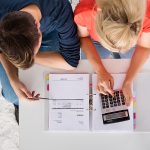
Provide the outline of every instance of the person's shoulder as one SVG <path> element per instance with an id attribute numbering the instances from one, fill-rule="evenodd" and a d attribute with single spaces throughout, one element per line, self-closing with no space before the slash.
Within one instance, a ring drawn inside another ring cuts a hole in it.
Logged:
<path id="1" fill-rule="evenodd" d="M 94 11 L 95 12 L 94 8 L 95 4 L 94 1 L 90 1 L 90 4 L 89 2 L 85 2 L 83 3 L 84 0 L 80 2 L 76 7 L 74 13 L 74 19 L 76 23 L 77 24 L 83 26 L 89 26 L 93 20 L 93 18 L 95 15 Z"/>
<path id="2" fill-rule="evenodd" d="M 143 25 L 142 32 L 150 32 L 150 18 L 146 16 L 144 19 Z"/>
<path id="3" fill-rule="evenodd" d="M 143 25 L 142 32 L 150 32 L 150 0 L 147 0 L 147 6 L 146 13 L 144 18 Z"/>
<path id="4" fill-rule="evenodd" d="M 8 0 L 0 0 L 0 12 L 2 12 L 2 11 L 7 13 L 10 12 L 14 11 L 18 11 L 27 6 L 31 4 L 38 4 L 38 1 L 40 0 L 10 0 L 12 1 Z"/>
<path id="5" fill-rule="evenodd" d="M 10 0 L 12 1 L 8 0 L 0 0 L 0 20 L 8 13 L 13 11 L 17 11 L 18 9 L 18 3 L 21 3 L 19 1 L 21 0 Z"/>
<path id="6" fill-rule="evenodd" d="M 69 0 L 39 0 L 41 4 L 47 4 L 47 5 L 50 5 L 51 8 L 55 8 L 56 7 L 56 8 L 65 7 L 69 5 L 72 5 L 70 4 Z M 57 7 L 56 6 L 57 6 Z"/>
<path id="7" fill-rule="evenodd" d="M 86 0 L 81 0 L 77 5 L 75 9 L 74 14 L 77 15 L 82 13 L 83 14 L 91 13 L 94 7 L 95 3 L 95 1 L 94 0 L 90 0 L 89 2 L 89 0 L 85 1 Z"/>
<path id="8" fill-rule="evenodd" d="M 42 10 L 50 15 L 52 13 L 57 11 L 60 12 L 64 10 L 65 10 L 66 7 L 71 7 L 71 5 L 69 1 L 67 0 L 39 0 L 40 6 Z"/>
<path id="9" fill-rule="evenodd" d="M 146 13 L 146 17 L 150 18 L 150 0 L 147 0 L 147 8 Z"/>

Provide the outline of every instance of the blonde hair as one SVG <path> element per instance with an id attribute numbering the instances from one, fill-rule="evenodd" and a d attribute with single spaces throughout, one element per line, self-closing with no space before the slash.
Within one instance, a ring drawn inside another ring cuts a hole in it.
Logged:
<path id="1" fill-rule="evenodd" d="M 100 39 L 101 44 L 108 49 L 114 51 L 114 50 L 125 51 L 129 50 L 134 44 L 136 44 L 142 25 L 146 9 L 146 0 L 96 0 L 96 2 L 97 6 L 101 8 L 101 9 L 102 10 L 97 12 L 96 21 L 96 31 Z"/>

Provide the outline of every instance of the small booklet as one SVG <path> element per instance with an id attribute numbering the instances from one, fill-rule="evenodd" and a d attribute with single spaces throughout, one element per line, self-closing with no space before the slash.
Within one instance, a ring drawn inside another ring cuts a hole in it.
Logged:
<path id="1" fill-rule="evenodd" d="M 98 93 L 96 89 L 97 83 L 97 75 L 92 73 L 92 77 L 90 74 L 48 74 L 47 79 L 47 94 L 46 94 L 49 99 L 49 130 L 52 131 L 94 131 L 98 132 L 109 131 L 133 131 L 134 129 L 134 120 L 133 113 L 134 115 L 133 108 L 133 104 L 128 108 L 129 118 L 128 120 L 124 120 L 124 121 L 107 124 L 104 124 L 102 116 L 102 106 L 100 94 Z M 114 90 L 120 90 L 125 77 L 125 74 L 111 74 L 114 78 L 115 83 L 114 88 Z"/>

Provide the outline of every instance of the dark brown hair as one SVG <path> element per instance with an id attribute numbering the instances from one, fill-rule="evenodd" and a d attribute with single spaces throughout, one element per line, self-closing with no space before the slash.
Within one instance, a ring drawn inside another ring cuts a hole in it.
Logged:
<path id="1" fill-rule="evenodd" d="M 37 45 L 39 41 L 39 35 L 37 27 L 35 23 L 35 21 L 32 15 L 26 12 L 19 11 L 15 11 L 10 13 L 5 16 L 4 17 L 0 23 L 0 51 L 6 56 L 7 60 L 11 62 L 12 64 L 18 68 L 26 69 L 27 68 L 31 67 L 34 61 L 34 50 Z"/>

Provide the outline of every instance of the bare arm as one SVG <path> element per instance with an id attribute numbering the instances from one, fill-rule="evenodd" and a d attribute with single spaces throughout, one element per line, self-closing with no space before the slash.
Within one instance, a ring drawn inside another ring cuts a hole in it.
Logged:
<path id="1" fill-rule="evenodd" d="M 126 80 L 130 82 L 131 81 L 132 81 L 137 73 L 141 68 L 149 57 L 150 55 L 150 33 L 143 33 L 141 38 L 136 49 L 132 59 L 131 62 L 130 66 L 128 70 L 127 77 L 126 75 Z"/>
<path id="2" fill-rule="evenodd" d="M 89 34 L 86 28 L 87 27 L 78 26 L 79 36 L 81 37 L 80 40 L 81 47 L 87 58 L 90 62 L 94 68 L 96 72 L 97 73 L 101 72 L 101 70 L 105 69 L 100 58 L 98 53 L 97 52 L 95 47 L 92 41 L 89 37 Z"/>
<path id="3" fill-rule="evenodd" d="M 132 58 L 130 66 L 128 72 L 127 71 L 126 81 L 130 81 L 129 82 L 133 81 L 133 80 L 135 76 L 142 67 L 149 57 L 150 53 L 150 47 L 149 49 L 144 47 L 138 46 L 137 45 L 136 52 L 135 54 L 134 52 L 133 58 Z"/>
<path id="4" fill-rule="evenodd" d="M 11 85 L 15 92 L 17 96 L 21 99 L 26 99 L 27 97 L 32 98 L 32 94 L 28 90 L 24 84 L 19 80 L 18 75 L 18 69 L 8 61 L 7 60 L 3 54 L 0 54 L 0 62 L 3 66 L 5 70 Z"/>
<path id="5" fill-rule="evenodd" d="M 96 73 L 100 73 L 101 71 L 105 69 L 99 56 L 94 45 L 93 44 L 90 38 L 88 37 L 83 37 L 80 39 L 81 47 L 87 58 L 90 62 L 94 68 L 94 69 Z"/>
<path id="6" fill-rule="evenodd" d="M 107 92 L 113 95 L 113 80 L 112 76 L 108 73 L 103 65 L 100 57 L 91 39 L 88 37 L 89 35 L 88 31 L 86 27 L 83 27 L 78 25 L 78 29 L 79 33 L 78 33 L 81 38 L 80 37 L 81 48 L 87 57 L 88 61 L 89 60 L 98 76 L 98 85 L 97 87 L 98 91 L 104 94 L 107 94 Z"/>
<path id="7" fill-rule="evenodd" d="M 126 102 L 128 106 L 129 105 L 133 98 L 132 94 L 131 89 L 132 82 L 135 76 L 142 67 L 149 57 L 150 55 L 150 33 L 143 33 L 138 43 L 138 45 L 132 58 L 130 66 L 127 73 L 126 78 L 123 85 L 123 91 L 126 98 Z"/>
<path id="8" fill-rule="evenodd" d="M 51 52 L 40 52 L 36 55 L 35 59 L 35 63 L 49 67 L 60 69 L 70 70 L 74 70 L 76 68 L 74 67 L 73 67 L 67 63 L 64 59 L 59 53 Z"/>

